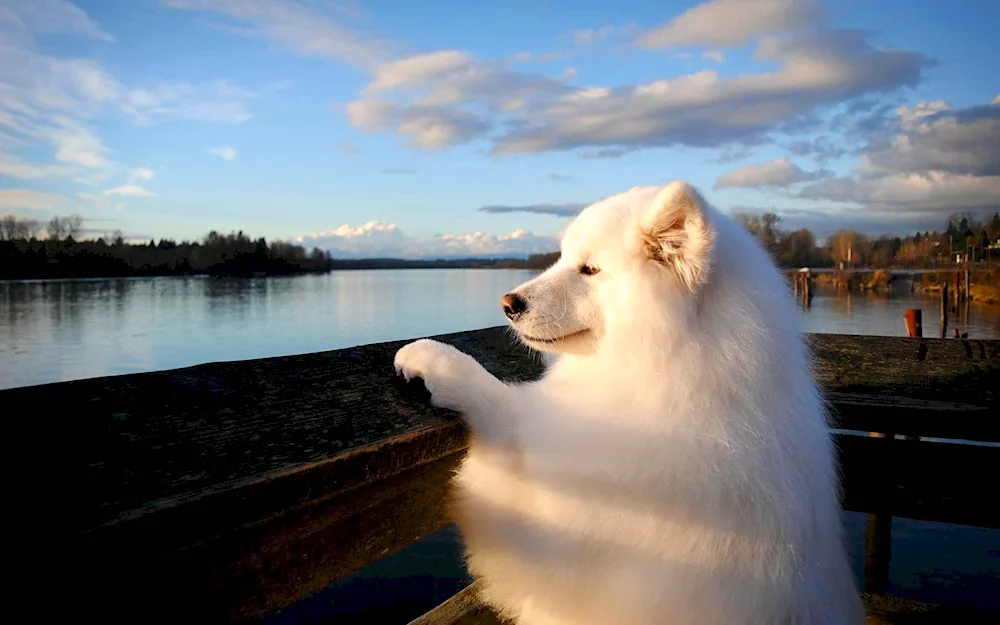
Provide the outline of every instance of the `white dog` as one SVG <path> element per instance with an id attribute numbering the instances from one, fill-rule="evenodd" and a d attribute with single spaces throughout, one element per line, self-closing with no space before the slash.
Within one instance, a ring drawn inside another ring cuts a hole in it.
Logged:
<path id="1" fill-rule="evenodd" d="M 503 297 L 501 305 L 521 339 L 532 348 L 557 355 L 539 382 L 504 384 L 467 355 L 443 343 L 422 339 L 400 349 L 394 365 L 408 379 L 423 378 L 434 405 L 460 411 L 472 430 L 471 449 L 455 479 L 456 519 L 466 544 L 469 570 L 483 583 L 482 599 L 520 625 L 590 624 L 755 625 L 858 624 L 865 618 L 842 540 L 837 467 L 823 402 L 813 379 L 794 304 L 781 277 L 762 249 L 734 222 L 709 207 L 690 185 L 676 181 L 662 188 L 636 188 L 586 208 L 563 235 L 561 259 L 547 271 Z"/>

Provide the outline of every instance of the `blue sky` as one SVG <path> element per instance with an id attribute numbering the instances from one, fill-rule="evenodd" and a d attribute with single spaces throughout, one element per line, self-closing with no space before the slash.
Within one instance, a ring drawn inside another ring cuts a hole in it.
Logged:
<path id="1" fill-rule="evenodd" d="M 507 255 L 556 249 L 558 234 L 578 207 L 635 186 L 686 178 L 722 211 L 777 211 L 787 227 L 809 226 L 822 236 L 842 227 L 896 233 L 938 227 L 951 211 L 992 212 L 1000 203 L 1000 43 L 995 34 L 1000 2 L 966 0 L 943 11 L 940 1 L 711 0 L 707 2 L 574 2 L 436 3 L 299 0 L 0 0 L 0 211 L 43 220 L 58 214 L 81 213 L 94 234 L 120 229 L 133 238 L 198 238 L 211 229 L 301 241 L 346 256 Z"/>

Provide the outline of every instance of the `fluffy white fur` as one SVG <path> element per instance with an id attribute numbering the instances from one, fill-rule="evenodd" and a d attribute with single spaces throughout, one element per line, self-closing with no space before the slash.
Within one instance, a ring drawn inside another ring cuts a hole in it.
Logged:
<path id="1" fill-rule="evenodd" d="M 777 270 L 756 243 L 737 224 L 706 205 L 698 192 L 681 181 L 662 188 L 636 188 L 586 208 L 565 231 L 559 263 L 514 291 L 528 306 L 511 323 L 525 344 L 554 356 L 542 380 L 525 384 L 505 384 L 456 348 L 426 339 L 409 344 L 396 353 L 395 367 L 407 378 L 423 377 L 435 405 L 460 411 L 474 432 L 470 451 L 455 479 L 456 516 L 466 544 L 469 569 L 484 585 L 483 599 L 521 625 L 613 624 L 754 625 L 856 624 L 865 619 L 842 541 L 837 470 L 823 402 L 813 380 L 794 305 Z"/>

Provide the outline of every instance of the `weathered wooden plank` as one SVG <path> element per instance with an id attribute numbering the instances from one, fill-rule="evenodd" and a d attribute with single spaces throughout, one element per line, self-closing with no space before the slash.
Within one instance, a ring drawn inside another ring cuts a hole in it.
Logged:
<path id="1" fill-rule="evenodd" d="M 971 404 L 959 401 L 940 401 L 866 393 L 826 391 L 825 396 L 832 409 L 833 426 L 840 429 L 865 431 L 950 439 L 963 439 L 984 442 L 1000 442 L 1000 418 L 996 417 L 997 406 Z"/>
<path id="2" fill-rule="evenodd" d="M 93 583 L 94 591 L 85 593 L 82 608 L 96 611 L 112 619 L 133 613 L 158 622 L 256 622 L 263 616 L 323 589 L 326 585 L 445 526 L 449 480 L 462 454 L 453 454 L 295 510 L 248 526 L 230 529 L 168 553 L 160 552 L 161 544 L 149 535 L 108 535 L 105 540 L 87 543 L 83 552 L 93 564 L 84 584 Z M 164 595 L 172 598 L 166 605 L 155 600 Z M 114 603 L 107 601 L 113 591 Z M 154 603 L 155 613 L 147 614 Z"/>
<path id="3" fill-rule="evenodd" d="M 178 370 L 112 377 L 0 391 L 0 406 L 33 414 L 58 396 L 60 407 L 72 406 L 72 414 L 56 419 L 21 420 L 12 427 L 23 440 L 45 440 L 46 448 L 63 451 L 87 503 L 87 512 L 77 518 L 87 528 L 212 495 L 396 435 L 437 427 L 453 417 L 403 400 L 397 387 L 390 385 L 392 355 L 403 341 L 307 355 L 204 365 Z M 952 432 L 978 440 L 997 440 L 996 420 L 979 418 L 995 405 L 1000 386 L 1000 342 L 812 335 L 818 377 L 843 413 L 861 414 L 843 427 L 860 427 L 868 417 L 917 422 L 929 435 Z M 506 378 L 526 379 L 542 371 L 538 359 L 510 341 L 501 328 L 443 336 L 479 358 L 488 369 Z M 911 406 L 893 409 L 895 398 L 876 408 L 867 407 L 872 395 L 914 400 Z M 901 423 L 895 431 L 921 434 L 916 426 Z M 945 416 L 948 425 L 933 426 L 931 414 Z"/>
<path id="4" fill-rule="evenodd" d="M 164 613 L 198 609 L 224 620 L 251 620 L 286 604 L 441 525 L 445 479 L 466 443 L 466 433 L 450 413 L 432 410 L 393 381 L 392 356 L 403 341 L 301 356 L 205 365 L 184 369 L 0 391 L 5 414 L 34 415 L 57 399 L 61 414 L 7 421 L 26 458 L 42 459 L 19 485 L 60 520 L 78 561 L 94 563 L 83 580 L 103 613 L 172 597 Z M 1000 342 L 967 342 L 814 335 L 818 372 L 845 427 L 941 436 L 994 440 L 995 420 L 986 416 L 995 403 Z M 859 509 L 889 501 L 906 516 L 995 526 L 996 518 L 980 508 L 970 475 L 982 475 L 986 461 L 996 467 L 995 449 L 951 451 L 924 443 L 904 448 L 886 440 L 889 447 L 871 449 L 868 442 L 843 444 L 848 508 Z M 496 328 L 442 337 L 477 357 L 487 368 L 504 378 L 527 379 L 541 372 L 540 362 Z M 56 484 L 65 497 L 42 497 Z M 885 481 L 871 480 L 874 471 L 886 475 Z M 117 599 L 108 606 L 109 588 Z"/>
<path id="5" fill-rule="evenodd" d="M 889 596 L 863 593 L 868 625 L 992 625 L 998 622 L 1000 614 L 956 606 L 939 605 L 913 601 Z M 407 625 L 509 625 L 509 621 L 500 618 L 477 599 L 478 582 L 474 582 L 450 599 L 426 614 L 412 621 Z"/>
<path id="6" fill-rule="evenodd" d="M 449 599 L 425 614 L 411 621 L 408 625 L 499 625 L 502 621 L 495 614 L 481 603 L 477 594 L 480 582 L 473 582 Z"/>
<path id="7" fill-rule="evenodd" d="M 997 623 L 1000 618 L 1000 614 L 992 611 L 980 610 L 962 606 L 933 604 L 903 599 L 897 597 L 862 593 L 867 613 L 867 625 L 989 625 Z"/>
<path id="8" fill-rule="evenodd" d="M 845 435 L 837 435 L 835 439 L 838 449 L 842 475 L 844 508 L 851 511 L 881 513 L 916 519 L 994 528 L 1000 528 L 1000 509 L 983 503 L 984 492 L 980 477 L 992 474 L 1000 461 L 1000 447 L 991 447 L 921 441 Z"/>
<path id="9" fill-rule="evenodd" d="M 462 455 L 460 451 L 376 480 L 362 483 L 321 500 L 251 524 L 234 527 L 196 541 L 198 525 L 184 529 L 188 543 L 180 542 L 169 514 L 148 515 L 159 525 L 92 535 L 86 545 L 98 566 L 91 572 L 104 588 L 113 586 L 122 598 L 114 607 L 121 610 L 150 601 L 149 588 L 176 598 L 161 616 L 179 618 L 194 608 L 218 621 L 249 622 L 321 589 L 327 584 L 443 526 L 448 520 L 446 511 L 447 481 Z M 844 472 L 845 508 L 858 511 L 887 510 L 898 516 L 1000 528 L 1000 516 L 994 507 L 982 505 L 982 488 L 970 475 L 983 475 L 1000 460 L 1000 448 L 886 439 L 842 435 L 836 437 Z M 441 429 L 388 444 L 381 450 L 345 453 L 337 462 L 349 463 L 358 456 L 378 467 L 378 453 L 391 458 L 394 446 L 441 433 Z M 360 465 L 345 465 L 344 473 L 352 473 Z M 93 599 L 103 601 L 103 593 L 94 593 Z M 223 510 L 214 506 L 203 511 Z"/>
<path id="10" fill-rule="evenodd" d="M 814 357 L 817 379 L 826 391 L 881 395 L 933 401 L 955 402 L 986 406 L 996 405 L 1000 392 L 997 375 L 1000 368 L 1000 341 L 812 334 L 808 338 Z"/>
<path id="11" fill-rule="evenodd" d="M 417 433 L 453 422 L 455 416 L 406 398 L 400 386 L 393 383 L 392 356 L 404 341 L 305 355 L 202 365 L 185 369 L 76 381 L 0 391 L 0 404 L 15 414 L 35 414 L 57 396 L 60 411 L 72 406 L 72 412 L 54 419 L 22 419 L 11 425 L 14 435 L 25 441 L 42 441 L 45 455 L 53 454 L 61 473 L 76 480 L 71 486 L 80 492 L 87 508 L 74 519 L 83 527 L 93 527 L 139 516 L 285 476 L 346 451 L 365 447 L 394 436 Z M 542 365 L 496 329 L 451 335 L 448 339 L 480 358 L 489 369 L 506 378 L 523 378 L 539 374 Z M 394 460 L 404 466 L 413 462 L 403 454 Z"/>

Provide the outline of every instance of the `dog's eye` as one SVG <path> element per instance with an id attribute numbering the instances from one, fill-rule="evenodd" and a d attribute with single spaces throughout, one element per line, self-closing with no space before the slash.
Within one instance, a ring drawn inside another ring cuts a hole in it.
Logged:
<path id="1" fill-rule="evenodd" d="M 584 264 L 579 267 L 579 272 L 584 275 L 591 276 L 595 275 L 600 272 L 600 269 L 588 264 Z"/>

